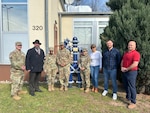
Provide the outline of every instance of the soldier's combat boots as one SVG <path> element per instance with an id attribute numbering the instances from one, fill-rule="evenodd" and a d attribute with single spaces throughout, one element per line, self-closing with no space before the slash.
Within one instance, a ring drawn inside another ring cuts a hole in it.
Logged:
<path id="1" fill-rule="evenodd" d="M 85 93 L 87 93 L 91 90 L 89 88 L 86 88 Z"/>
<path id="2" fill-rule="evenodd" d="M 51 86 L 51 87 L 52 92 L 53 91 L 55 90 L 54 85 Z"/>
<path id="3" fill-rule="evenodd" d="M 80 90 L 84 90 L 84 88 L 80 88 Z"/>
<path id="4" fill-rule="evenodd" d="M 22 98 L 17 95 L 14 95 L 12 98 L 15 100 L 20 100 Z"/>
<path id="5" fill-rule="evenodd" d="M 48 91 L 52 91 L 52 89 L 51 85 L 48 85 Z"/>
<path id="6" fill-rule="evenodd" d="M 68 91 L 68 87 L 66 85 L 65 87 L 65 91 Z"/>
<path id="7" fill-rule="evenodd" d="M 20 90 L 19 92 L 18 90 L 18 95 L 25 94 L 27 94 L 27 91 Z"/>
<path id="8" fill-rule="evenodd" d="M 64 89 L 64 87 L 62 85 L 60 88 L 60 91 L 63 91 Z"/>

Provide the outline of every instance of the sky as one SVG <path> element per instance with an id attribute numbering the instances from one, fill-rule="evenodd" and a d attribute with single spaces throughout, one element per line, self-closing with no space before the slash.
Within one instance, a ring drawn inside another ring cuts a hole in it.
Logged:
<path id="1" fill-rule="evenodd" d="M 94 10 L 100 12 L 106 12 L 110 11 L 110 9 L 107 5 L 106 7 L 106 2 L 110 1 L 108 0 L 74 0 L 73 4 L 71 5 L 88 5 Z"/>

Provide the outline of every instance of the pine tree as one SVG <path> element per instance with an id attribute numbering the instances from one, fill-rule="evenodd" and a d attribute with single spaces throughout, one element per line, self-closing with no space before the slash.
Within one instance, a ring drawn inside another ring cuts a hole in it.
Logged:
<path id="1" fill-rule="evenodd" d="M 140 53 L 141 55 L 141 59 L 139 64 L 139 68 L 137 80 L 137 89 L 138 93 L 145 93 L 150 94 L 150 54 L 149 50 L 150 46 L 150 1 L 148 0 L 119 0 L 119 2 L 121 5 L 118 4 L 118 0 L 111 0 L 107 3 L 113 11 L 114 12 L 113 15 L 110 16 L 109 26 L 106 27 L 103 34 L 101 34 L 102 46 L 103 46 L 102 49 L 106 48 L 105 47 L 105 43 L 104 45 L 105 40 L 110 39 L 114 40 L 115 47 L 119 49 L 122 54 L 127 48 L 127 44 L 129 40 L 135 40 L 137 43 L 137 49 Z"/>

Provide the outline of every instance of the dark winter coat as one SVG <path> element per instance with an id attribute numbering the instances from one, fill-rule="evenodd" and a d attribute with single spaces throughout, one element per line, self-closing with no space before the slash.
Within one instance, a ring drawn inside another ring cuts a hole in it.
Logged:
<path id="1" fill-rule="evenodd" d="M 26 59 L 25 64 L 26 62 L 26 70 L 30 70 L 30 72 L 41 72 L 43 70 L 44 58 L 45 57 L 44 52 L 41 48 L 40 51 L 40 55 L 36 52 L 35 47 L 32 48 L 27 51 Z"/>

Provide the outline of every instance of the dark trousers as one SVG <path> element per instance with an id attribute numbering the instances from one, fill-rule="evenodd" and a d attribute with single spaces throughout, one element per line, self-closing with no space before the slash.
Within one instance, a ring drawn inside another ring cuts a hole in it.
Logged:
<path id="1" fill-rule="evenodd" d="M 42 72 L 36 72 L 34 73 L 30 72 L 29 79 L 29 91 L 30 93 L 34 93 L 36 91 L 34 90 L 39 90 L 39 81 L 41 73 Z"/>
<path id="2" fill-rule="evenodd" d="M 127 71 L 129 72 L 124 72 L 123 75 L 123 81 L 124 87 L 126 91 L 126 98 L 131 101 L 131 102 L 135 104 L 136 102 L 136 85 L 137 71 Z"/>

